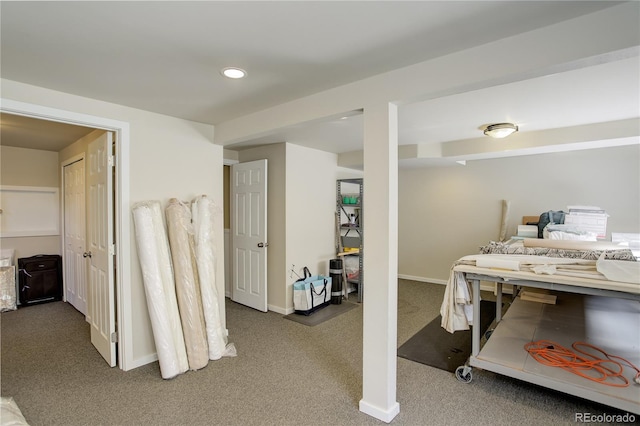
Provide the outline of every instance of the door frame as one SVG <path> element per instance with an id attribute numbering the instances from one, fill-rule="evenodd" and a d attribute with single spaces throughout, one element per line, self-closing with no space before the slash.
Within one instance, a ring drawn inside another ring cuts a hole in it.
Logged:
<path id="1" fill-rule="evenodd" d="M 224 278 L 225 282 L 225 297 L 232 299 L 233 275 L 231 257 L 232 240 L 231 239 L 231 226 L 229 223 L 229 228 L 224 230 L 224 251 L 225 261 L 224 266 L 225 270 L 225 274 Z M 228 192 L 223 198 L 223 208 L 225 212 L 230 214 L 231 208 L 230 204 L 231 184 L 231 166 L 239 163 L 239 160 L 223 157 L 223 173 L 225 173 L 224 168 L 229 167 L 229 177 L 227 183 L 227 187 L 224 189 Z M 224 175 L 220 178 L 224 181 L 225 180 Z"/>
<path id="2" fill-rule="evenodd" d="M 116 319 L 118 326 L 118 342 L 117 355 L 119 368 L 126 371 L 145 364 L 145 360 L 134 361 L 133 346 L 133 333 L 132 308 L 130 298 L 130 287 L 124 283 L 130 283 L 131 269 L 131 224 L 129 211 L 130 201 L 130 167 L 129 162 L 130 140 L 130 123 L 109 118 L 90 115 L 7 99 L 0 97 L 0 112 L 57 122 L 94 128 L 114 132 L 117 158 L 115 164 L 115 205 L 114 224 L 116 245 L 114 262 L 116 266 L 115 280 L 116 284 Z"/>

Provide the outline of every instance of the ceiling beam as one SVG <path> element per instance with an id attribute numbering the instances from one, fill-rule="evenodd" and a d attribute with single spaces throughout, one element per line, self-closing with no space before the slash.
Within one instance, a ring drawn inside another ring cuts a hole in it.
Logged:
<path id="1" fill-rule="evenodd" d="M 356 110 L 367 104 L 382 102 L 406 103 L 484 88 L 587 66 L 594 61 L 613 60 L 617 52 L 637 55 L 638 39 L 637 10 L 633 4 L 628 3 L 528 32 L 382 74 L 305 97 L 235 119 L 216 124 L 214 143 L 225 146 L 267 135 L 282 128 L 347 111 Z"/>

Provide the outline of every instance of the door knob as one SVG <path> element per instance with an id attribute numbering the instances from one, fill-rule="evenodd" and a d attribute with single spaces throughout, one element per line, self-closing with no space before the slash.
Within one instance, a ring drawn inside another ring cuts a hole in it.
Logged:
<path id="1" fill-rule="evenodd" d="M 256 245 L 260 248 L 267 247 L 268 245 L 268 243 L 263 243 L 261 242 Z"/>
<path id="2" fill-rule="evenodd" d="M 83 253 L 83 257 L 85 258 L 89 257 L 90 259 L 92 256 L 92 254 L 90 250 L 89 252 L 85 252 Z"/>

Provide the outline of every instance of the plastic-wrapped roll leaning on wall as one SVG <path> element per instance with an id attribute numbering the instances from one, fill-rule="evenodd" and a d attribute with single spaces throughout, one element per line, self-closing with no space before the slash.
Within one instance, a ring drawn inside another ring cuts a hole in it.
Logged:
<path id="1" fill-rule="evenodd" d="M 236 356 L 236 349 L 232 343 L 228 344 L 226 334 L 220 316 L 220 302 L 216 286 L 215 273 L 215 261 L 214 220 L 216 213 L 216 207 L 212 200 L 203 195 L 194 199 L 192 203 L 192 215 L 195 240 L 195 250 L 206 330 L 209 354 L 209 359 L 216 360 L 224 356 Z"/>
<path id="2" fill-rule="evenodd" d="M 159 363 L 162 379 L 169 379 L 188 371 L 188 362 L 181 323 L 176 297 L 175 286 L 167 237 L 162 217 L 162 210 L 159 201 L 145 201 L 134 204 L 133 213 L 136 241 L 147 302 Z"/>
<path id="3" fill-rule="evenodd" d="M 190 208 L 184 203 L 174 198 L 169 201 L 165 211 L 176 285 L 176 291 L 190 370 L 197 370 L 205 367 L 208 362 L 208 349 L 200 288 L 196 264 L 194 235 Z"/>

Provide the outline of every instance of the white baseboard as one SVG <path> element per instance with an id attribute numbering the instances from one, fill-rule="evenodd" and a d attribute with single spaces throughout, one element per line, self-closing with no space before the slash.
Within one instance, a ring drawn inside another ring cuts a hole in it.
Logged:
<path id="1" fill-rule="evenodd" d="M 364 413 L 382 421 L 386 423 L 389 423 L 396 417 L 400 410 L 399 403 L 396 402 L 393 406 L 386 410 L 380 408 L 372 405 L 368 403 L 363 400 L 360 400 L 359 405 L 359 410 Z"/>
<path id="2" fill-rule="evenodd" d="M 270 311 L 281 314 L 286 315 L 290 314 L 294 312 L 294 308 L 284 308 L 277 306 L 268 304 L 267 306 L 267 310 Z M 227 294 L 226 297 L 230 299 L 228 300 L 233 300 L 230 294 Z"/>
<path id="3" fill-rule="evenodd" d="M 398 279 L 403 279 L 421 282 L 432 283 L 438 284 L 445 285 L 447 284 L 447 280 L 440 279 L 415 276 L 403 274 L 398 274 Z"/>
<path id="4" fill-rule="evenodd" d="M 158 357 L 157 353 L 155 353 L 139 358 L 135 359 L 131 364 L 132 365 L 127 365 L 127 367 L 125 371 L 127 371 L 146 365 L 156 361 L 158 361 Z"/>
<path id="5" fill-rule="evenodd" d="M 409 275 L 402 274 L 398 274 L 398 279 L 403 279 L 421 282 L 438 284 L 443 285 L 447 285 L 447 280 L 445 280 L 434 278 L 421 277 Z M 271 305 L 266 306 L 270 312 L 271 311 L 284 315 L 288 315 L 294 312 L 294 308 L 283 308 L 279 306 Z M 225 296 L 231 299 L 231 294 L 228 291 Z"/>
<path id="6" fill-rule="evenodd" d="M 288 310 L 288 309 L 273 305 L 267 305 L 267 309 L 270 311 L 272 311 L 283 315 L 287 315 L 293 312 L 293 310 L 292 309 L 289 313 Z"/>

